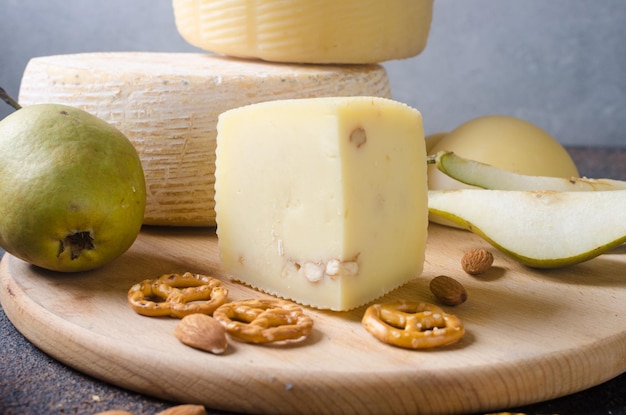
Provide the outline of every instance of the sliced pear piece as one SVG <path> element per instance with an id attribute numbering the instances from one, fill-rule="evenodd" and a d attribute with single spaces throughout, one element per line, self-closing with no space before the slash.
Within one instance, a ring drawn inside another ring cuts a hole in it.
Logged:
<path id="1" fill-rule="evenodd" d="M 487 189 L 532 191 L 537 190 L 572 191 L 595 191 L 626 190 L 626 181 L 610 179 L 596 179 L 572 177 L 566 178 L 524 175 L 501 169 L 491 165 L 468 159 L 449 151 L 440 151 L 429 157 L 428 164 L 434 164 L 442 172 L 454 179 L 469 185 Z"/>
<path id="2" fill-rule="evenodd" d="M 626 242 L 626 190 L 587 192 L 519 191 L 473 189 L 429 190 L 429 213 L 452 222 L 479 235 L 499 250 L 525 265 L 540 268 L 555 268 L 571 265 L 591 259 Z"/>

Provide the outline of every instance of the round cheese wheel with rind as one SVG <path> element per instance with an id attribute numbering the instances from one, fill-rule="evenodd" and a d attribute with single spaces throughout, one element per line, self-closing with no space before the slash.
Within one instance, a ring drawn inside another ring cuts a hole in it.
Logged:
<path id="1" fill-rule="evenodd" d="M 433 0 L 292 0 L 286 1 L 264 0 L 172 0 L 176 25 L 181 36 L 190 44 L 206 50 L 226 55 L 248 58 L 257 58 L 269 61 L 303 63 L 348 63 L 352 64 L 373 63 L 416 56 L 426 48 L 433 12 Z"/>
<path id="2" fill-rule="evenodd" d="M 377 96 L 389 98 L 391 94 L 387 73 L 381 65 L 310 65 L 278 64 L 259 61 L 249 61 L 200 53 L 109 52 L 61 55 L 32 58 L 24 71 L 18 101 L 24 106 L 41 103 L 61 103 L 86 110 L 119 128 L 135 145 L 143 164 L 147 187 L 147 202 L 144 224 L 175 226 L 215 226 L 214 200 L 216 129 L 218 115 L 227 110 L 258 102 L 282 99 L 327 96 Z"/>

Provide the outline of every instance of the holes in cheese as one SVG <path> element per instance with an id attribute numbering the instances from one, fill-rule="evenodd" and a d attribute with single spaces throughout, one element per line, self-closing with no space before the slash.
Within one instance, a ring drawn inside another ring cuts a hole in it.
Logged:
<path id="1" fill-rule="evenodd" d="M 271 101 L 231 110 L 220 115 L 218 123 L 216 185 L 217 232 L 222 268 L 236 279 L 265 292 L 323 309 L 349 310 L 379 297 L 419 275 L 423 267 L 428 218 L 425 147 L 421 114 L 408 106 L 388 99 L 368 97 L 336 98 L 325 98 Z"/>
<path id="2" fill-rule="evenodd" d="M 417 55 L 426 47 L 432 16 L 433 0 L 294 0 L 286 1 L 264 0 L 173 0 L 173 6 L 177 28 L 182 37 L 192 45 L 211 51 L 227 55 L 283 62 L 316 63 L 374 63 L 388 60 L 406 58 Z"/>
<path id="3" fill-rule="evenodd" d="M 215 143 L 217 116 L 226 110 L 267 100 L 327 96 L 371 95 L 389 97 L 390 91 L 387 75 L 383 67 L 378 65 L 338 66 L 274 64 L 257 61 L 247 61 L 204 54 L 164 53 L 134 53 L 90 53 L 33 58 L 28 64 L 23 75 L 19 98 L 22 105 L 50 102 L 61 103 L 83 109 L 111 123 L 124 132 L 137 148 L 145 171 L 148 193 L 144 223 L 156 225 L 215 226 L 214 199 Z"/>

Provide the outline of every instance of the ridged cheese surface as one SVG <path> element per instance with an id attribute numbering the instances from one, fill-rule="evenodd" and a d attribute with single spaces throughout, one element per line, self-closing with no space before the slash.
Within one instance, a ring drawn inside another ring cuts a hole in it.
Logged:
<path id="1" fill-rule="evenodd" d="M 340 66 L 306 66 L 247 61 L 204 54 L 119 52 L 115 53 L 94 53 L 40 57 L 32 59 L 25 68 L 18 100 L 23 106 L 46 102 L 66 104 L 83 109 L 111 123 L 124 132 L 137 148 L 145 171 L 148 195 L 144 223 L 154 225 L 215 226 L 214 198 L 216 129 L 218 115 L 224 111 L 249 104 L 272 100 L 304 97 L 365 95 L 390 97 L 390 90 L 386 71 L 378 65 Z"/>
<path id="2" fill-rule="evenodd" d="M 182 37 L 192 45 L 220 54 L 282 62 L 317 63 L 373 63 L 411 57 L 419 54 L 426 47 L 432 16 L 433 0 L 209 0 L 173 0 L 176 25 Z"/>

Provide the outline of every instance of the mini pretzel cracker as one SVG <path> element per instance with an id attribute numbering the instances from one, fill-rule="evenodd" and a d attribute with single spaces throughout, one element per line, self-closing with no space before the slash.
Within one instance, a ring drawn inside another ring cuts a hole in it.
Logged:
<path id="1" fill-rule="evenodd" d="M 383 343 L 410 349 L 427 349 L 452 344 L 461 339 L 464 334 L 464 328 L 458 317 L 445 313 L 440 307 L 427 303 L 403 301 L 389 303 L 371 305 L 366 311 L 362 319 L 362 323 L 367 331 Z"/>
<path id="2" fill-rule="evenodd" d="M 127 296 L 130 306 L 139 314 L 152 317 L 161 316 L 168 316 L 180 318 L 190 314 L 198 313 L 210 315 L 220 306 L 225 303 L 228 295 L 228 290 L 218 279 L 208 276 L 187 272 L 183 274 L 165 274 L 157 279 L 148 279 L 134 285 L 129 290 Z"/>
<path id="3" fill-rule="evenodd" d="M 275 298 L 260 298 L 227 303 L 221 306 L 214 312 L 213 317 L 225 327 L 228 334 L 242 341 L 252 343 L 266 343 L 289 340 L 299 340 L 309 335 L 313 326 L 313 320 L 303 312 L 302 308 L 291 302 Z"/>

